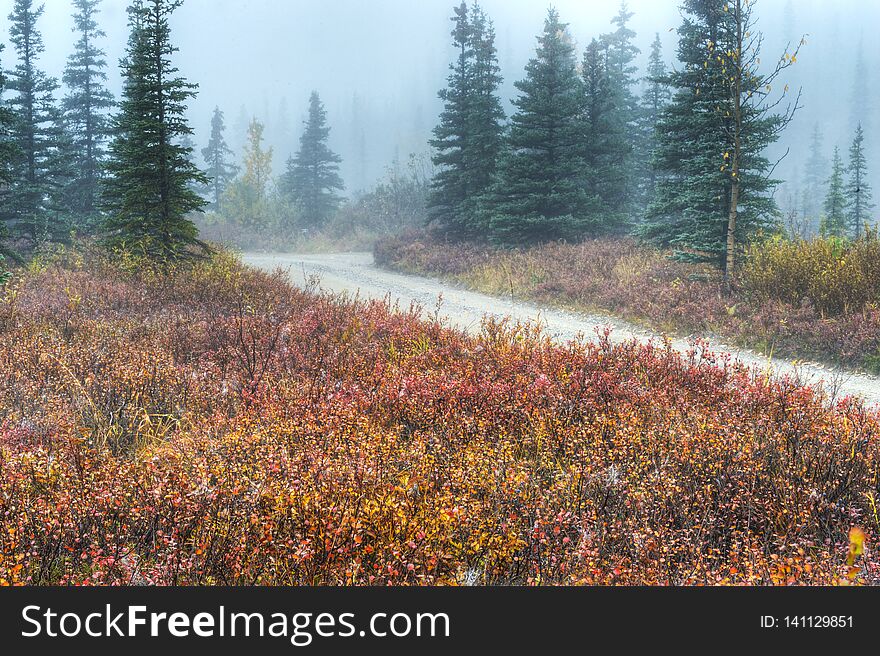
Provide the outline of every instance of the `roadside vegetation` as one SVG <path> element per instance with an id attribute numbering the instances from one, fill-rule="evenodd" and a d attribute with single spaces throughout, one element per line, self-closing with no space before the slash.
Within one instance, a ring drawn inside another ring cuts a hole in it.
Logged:
<path id="1" fill-rule="evenodd" d="M 608 313 L 660 332 L 681 335 L 711 336 L 770 355 L 817 360 L 880 373 L 880 269 L 880 241 L 874 232 L 855 242 L 832 238 L 808 240 L 775 239 L 751 246 L 731 291 L 716 269 L 708 265 L 676 261 L 671 253 L 644 246 L 631 239 L 595 239 L 576 244 L 555 243 L 523 249 L 504 249 L 485 244 L 450 243 L 424 230 L 381 241 L 375 247 L 376 263 L 400 272 L 442 277 L 487 294 L 512 297 L 582 311 Z"/>
<path id="2" fill-rule="evenodd" d="M 67 253 L 14 276 L 0 303 L 0 581 L 7 584 L 358 584 L 820 584 L 877 582 L 879 563 L 854 526 L 863 527 L 869 541 L 880 528 L 875 504 L 880 463 L 878 416 L 850 400 L 827 401 L 787 380 L 773 382 L 696 350 L 684 358 L 661 345 L 613 345 L 601 336 L 589 344 L 555 345 L 532 329 L 488 322 L 476 338 L 377 303 L 315 295 L 292 287 L 282 276 L 255 272 L 226 255 L 156 274 Z"/>
<path id="3" fill-rule="evenodd" d="M 78 41 L 65 71 L 66 101 L 56 102 L 60 86 L 40 69 L 42 5 L 15 0 L 9 26 L 15 67 L 1 74 L 0 141 L 0 276 L 0 585 L 224 585 L 877 584 L 880 561 L 870 545 L 880 530 L 880 416 L 860 403 L 764 376 L 696 346 L 683 357 L 664 343 L 614 345 L 605 333 L 583 343 L 557 344 L 534 327 L 487 321 L 475 337 L 420 317 L 422 312 L 294 288 L 283 274 L 251 271 L 211 241 L 258 249 L 361 247 L 376 237 L 379 263 L 408 271 L 448 276 L 485 291 L 604 310 L 664 328 L 720 334 L 771 351 L 803 353 L 876 369 L 880 363 L 877 255 L 861 126 L 846 167 L 838 150 L 821 218 L 814 198 L 795 213 L 822 240 L 763 240 L 782 231 L 767 152 L 797 111 L 799 98 L 775 80 L 798 59 L 799 45 L 785 50 L 774 69 L 761 74 L 754 0 L 684 0 L 678 66 L 666 67 L 656 38 L 647 93 L 639 99 L 632 14 L 621 5 L 612 33 L 596 37 L 581 54 L 558 12 L 550 9 L 508 123 L 499 94 L 502 83 L 492 22 L 476 2 L 453 10 L 455 52 L 430 164 L 416 158 L 347 203 L 323 103 L 314 91 L 298 148 L 277 176 L 262 122 L 252 118 L 240 167 L 225 141 L 223 112 L 217 108 L 200 170 L 186 111 L 198 88 L 177 70 L 171 19 L 183 0 L 131 0 L 121 97 L 109 93 L 98 0 L 73 0 Z M 443 238 L 389 236 L 426 223 Z"/>

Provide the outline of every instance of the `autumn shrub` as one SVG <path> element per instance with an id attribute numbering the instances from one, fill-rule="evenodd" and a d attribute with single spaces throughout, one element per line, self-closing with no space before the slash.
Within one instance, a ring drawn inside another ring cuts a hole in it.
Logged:
<path id="1" fill-rule="evenodd" d="M 662 343 L 615 345 L 603 334 L 587 342 L 556 345 L 534 328 L 489 321 L 472 337 L 382 303 L 324 296 L 290 286 L 281 273 L 261 274 L 223 255 L 160 279 L 101 268 L 47 266 L 19 278 L 14 317 L 0 328 L 0 582 L 8 584 L 189 585 L 724 584 L 790 584 L 877 583 L 880 564 L 872 547 L 878 533 L 878 416 L 850 399 L 830 401 L 791 380 L 773 381 L 719 358 L 698 344 L 683 357 Z M 868 549 L 855 560 L 849 538 L 852 527 L 864 529 Z M 622 264 L 627 276 L 641 275 L 642 262 Z M 512 276 L 533 274 L 511 261 Z"/>
<path id="2" fill-rule="evenodd" d="M 585 311 L 613 314 L 656 331 L 688 336 L 704 334 L 769 354 L 817 360 L 880 372 L 880 307 L 875 299 L 880 279 L 880 268 L 871 265 L 878 260 L 880 239 L 873 237 L 846 247 L 842 242 L 769 242 L 751 249 L 746 267 L 729 295 L 716 269 L 675 261 L 665 254 L 627 239 L 596 239 L 577 244 L 556 243 L 525 249 L 499 249 L 484 245 L 447 243 L 424 233 L 410 233 L 379 242 L 375 250 L 377 264 L 402 272 L 443 277 L 485 293 L 508 296 Z"/>
<path id="3" fill-rule="evenodd" d="M 742 277 L 744 289 L 760 301 L 779 300 L 796 307 L 807 303 L 816 309 L 823 318 L 851 315 L 880 305 L 880 241 L 876 233 L 870 232 L 865 238 L 851 242 L 836 238 L 820 238 L 809 240 L 792 240 L 778 239 L 750 247 Z"/>

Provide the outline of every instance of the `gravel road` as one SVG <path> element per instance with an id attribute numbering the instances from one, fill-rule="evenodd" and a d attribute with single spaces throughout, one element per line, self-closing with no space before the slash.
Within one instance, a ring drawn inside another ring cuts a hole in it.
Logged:
<path id="1" fill-rule="evenodd" d="M 596 330 L 609 326 L 613 329 L 612 340 L 619 342 L 633 340 L 647 341 L 660 336 L 623 321 L 605 316 L 573 313 L 509 299 L 494 297 L 466 290 L 444 281 L 395 273 L 375 267 L 371 253 L 340 253 L 336 254 L 294 254 L 272 255 L 245 254 L 244 262 L 265 270 L 286 269 L 294 283 L 303 286 L 311 277 L 319 277 L 321 289 L 328 292 L 354 294 L 367 299 L 384 299 L 390 295 L 391 301 L 405 308 L 415 302 L 432 314 L 442 294 L 440 313 L 452 325 L 468 331 L 479 331 L 484 316 L 507 317 L 519 322 L 540 322 L 547 334 L 560 341 L 593 336 Z M 815 364 L 793 363 L 785 360 L 768 358 L 750 351 L 710 340 L 710 349 L 719 354 L 728 353 L 747 366 L 779 376 L 794 375 L 805 384 L 822 387 L 834 397 L 847 395 L 860 397 L 872 405 L 880 404 L 880 378 L 843 371 Z M 672 347 L 684 353 L 691 346 L 687 339 L 672 339 Z"/>

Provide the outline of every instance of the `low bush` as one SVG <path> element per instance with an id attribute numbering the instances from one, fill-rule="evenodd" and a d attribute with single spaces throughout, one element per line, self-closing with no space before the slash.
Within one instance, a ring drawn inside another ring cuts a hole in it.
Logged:
<path id="1" fill-rule="evenodd" d="M 379 242 L 374 249 L 378 264 L 401 272 L 445 277 L 488 294 L 509 295 L 542 303 L 615 315 L 657 331 L 681 334 L 719 336 L 725 340 L 763 352 L 801 359 L 811 358 L 875 372 L 880 371 L 880 308 L 874 298 L 880 268 L 871 265 L 880 254 L 880 240 L 873 238 L 848 246 L 833 241 L 809 242 L 773 242 L 752 248 L 744 273 L 735 281 L 733 294 L 728 294 L 718 272 L 710 267 L 675 261 L 665 254 L 628 239 L 598 239 L 576 244 L 554 243 L 526 249 L 503 250 L 483 245 L 449 243 L 423 232 L 412 232 Z"/>
<path id="2" fill-rule="evenodd" d="M 761 302 L 778 300 L 796 307 L 807 304 L 816 309 L 822 318 L 848 316 L 876 308 L 880 301 L 880 241 L 876 233 L 870 232 L 865 238 L 852 242 L 835 238 L 821 238 L 810 240 L 794 240 L 776 239 L 750 248 L 742 274 L 743 289 Z"/>
<path id="3" fill-rule="evenodd" d="M 0 348 L 0 582 L 7 584 L 383 585 L 484 584 L 785 584 L 877 583 L 880 563 L 870 546 L 878 533 L 878 417 L 850 399 L 833 404 L 789 380 L 772 382 L 696 348 L 683 358 L 663 345 L 614 345 L 602 334 L 594 342 L 555 345 L 531 328 L 488 322 L 474 338 L 380 303 L 318 296 L 293 288 L 282 277 L 245 269 L 233 258 L 222 256 L 164 277 L 50 264 L 21 275 L 3 297 Z M 869 548 L 853 570 L 846 561 L 852 526 L 866 529 Z M 643 261 L 632 261 L 620 270 L 626 277 L 642 276 Z"/>

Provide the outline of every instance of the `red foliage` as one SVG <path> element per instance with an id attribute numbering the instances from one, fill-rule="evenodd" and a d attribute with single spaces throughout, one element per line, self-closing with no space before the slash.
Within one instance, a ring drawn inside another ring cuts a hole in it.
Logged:
<path id="1" fill-rule="evenodd" d="M 377 304 L 314 296 L 288 286 L 281 274 L 263 275 L 223 258 L 169 278 L 137 280 L 111 271 L 50 270 L 26 276 L 3 308 L 0 341 L 0 581 L 10 584 L 346 584 L 350 585 L 505 584 L 667 584 L 876 582 L 879 571 L 872 545 L 877 531 L 878 417 L 849 400 L 829 408 L 809 390 L 785 381 L 770 383 L 697 349 L 684 359 L 662 346 L 613 345 L 601 335 L 594 343 L 556 346 L 528 329 L 490 323 L 474 338 Z M 860 570 L 851 578 L 850 529 L 859 524 L 867 534 Z"/>
<path id="2" fill-rule="evenodd" d="M 484 292 L 510 294 L 543 303 L 605 311 L 656 330 L 685 334 L 719 335 L 727 340 L 764 352 L 843 364 L 880 372 L 880 308 L 869 304 L 855 311 L 830 317 L 821 315 L 806 299 L 797 304 L 750 293 L 742 286 L 732 298 L 725 294 L 718 272 L 706 267 L 672 261 L 662 253 L 641 246 L 631 239 L 597 239 L 574 245 L 555 243 L 525 250 L 501 250 L 483 246 L 443 243 L 423 233 L 410 233 L 405 236 L 383 240 L 376 247 L 376 259 L 382 265 L 402 272 L 451 278 Z"/>

